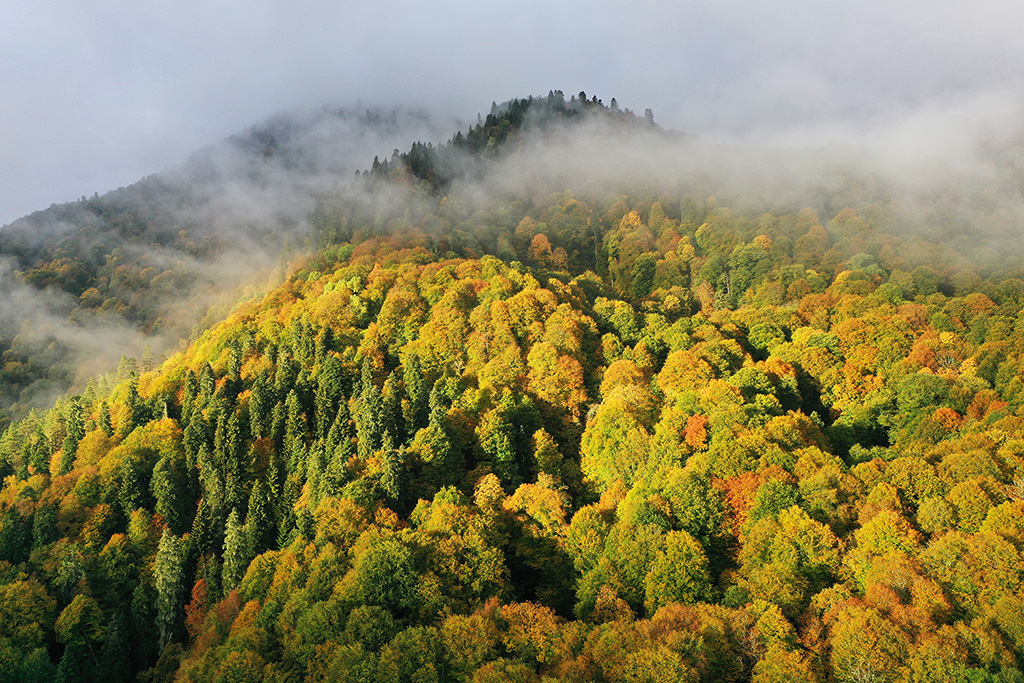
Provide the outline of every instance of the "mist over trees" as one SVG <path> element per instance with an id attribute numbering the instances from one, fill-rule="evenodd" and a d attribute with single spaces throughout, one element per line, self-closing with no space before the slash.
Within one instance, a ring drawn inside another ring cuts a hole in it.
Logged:
<path id="1" fill-rule="evenodd" d="M 442 143 L 420 142 L 364 165 L 346 184 L 318 190 L 278 280 L 246 295 L 164 361 L 124 359 L 119 369 L 10 424 L 0 443 L 0 662 L 9 680 L 281 681 L 1017 681 L 1024 678 L 1022 614 L 1024 479 L 1022 336 L 1024 265 L 1013 239 L 1020 208 L 1019 160 L 990 149 L 927 185 L 892 172 L 912 163 L 850 166 L 844 153 L 805 149 L 782 155 L 693 139 L 592 96 L 551 94 L 503 103 Z M 162 309 L 122 300 L 139 330 L 158 324 Z M 102 261 L 86 262 L 78 287 L 101 282 L 118 241 Z M 11 275 L 37 287 L 48 264 L 27 268 L 29 256 Z M 20 247 L 52 262 L 68 243 Z M 149 207 L 153 241 L 161 232 L 157 208 Z M 89 225 L 59 238 L 87 240 Z"/>
<path id="2" fill-rule="evenodd" d="M 243 285 L 263 286 L 281 262 L 303 248 L 308 230 L 307 217 L 318 195 L 352 174 L 374 150 L 437 134 L 443 124 L 417 111 L 323 111 L 307 114 L 282 115 L 191 156 L 183 166 L 145 178 L 125 188 L 36 212 L 0 229 L 0 273 L 7 296 L 0 304 L 0 383 L 0 425 L 34 407 L 46 407 L 72 386 L 81 388 L 92 376 L 114 370 L 121 356 L 163 355 L 194 330 L 216 320 Z"/>

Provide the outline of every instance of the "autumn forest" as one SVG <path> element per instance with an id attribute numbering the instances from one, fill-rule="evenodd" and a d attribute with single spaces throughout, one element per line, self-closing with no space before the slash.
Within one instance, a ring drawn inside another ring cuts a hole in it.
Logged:
<path id="1" fill-rule="evenodd" d="M 32 352 L 27 331 L 1 335 L 5 430 L 0 440 L 0 681 L 559 683 L 719 682 L 1024 682 L 1024 254 L 1013 244 L 1014 214 L 999 203 L 1005 186 L 919 197 L 913 207 L 876 178 L 848 177 L 799 197 L 724 191 L 707 178 L 584 183 L 527 169 L 505 184 L 481 181 L 538 140 L 554 146 L 580 127 L 609 144 L 685 144 L 653 119 L 585 95 L 552 94 L 502 103 L 444 143 L 414 143 L 317 196 L 302 242 L 295 241 L 266 287 L 246 290 L 164 358 L 129 358 L 39 408 L 18 392 L 58 377 L 59 340 Z M 167 217 L 162 206 L 195 202 L 195 195 L 152 178 L 136 187 L 55 209 L 75 225 L 48 240 L 30 240 L 31 224 L 14 224 L 0 239 L 25 283 L 70 292 L 72 320 L 116 314 L 146 334 L 169 315 L 160 298 L 198 278 L 181 253 L 194 260 L 221 250 L 224 236 Z M 1021 170 L 1007 182 L 1021 192 Z"/>

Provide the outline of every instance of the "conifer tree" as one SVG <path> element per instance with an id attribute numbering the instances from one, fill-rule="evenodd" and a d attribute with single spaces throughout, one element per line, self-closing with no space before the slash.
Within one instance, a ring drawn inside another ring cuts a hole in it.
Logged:
<path id="1" fill-rule="evenodd" d="M 106 436 L 109 437 L 113 436 L 114 432 L 109 405 L 106 401 L 101 403 L 99 411 L 99 427 Z"/>
<path id="2" fill-rule="evenodd" d="M 181 466 L 167 457 L 160 459 L 154 467 L 150 484 L 155 503 L 155 511 L 163 516 L 172 532 L 179 535 L 184 533 L 191 521 L 189 517 L 192 505 L 187 492 L 187 482 Z"/>
<path id="3" fill-rule="evenodd" d="M 254 554 L 258 554 L 273 547 L 276 537 L 271 512 L 269 488 L 263 480 L 257 480 L 253 486 L 250 494 L 246 519 L 246 533 L 251 550 Z"/>
<path id="4" fill-rule="evenodd" d="M 44 648 L 40 647 L 31 651 L 18 665 L 16 670 L 13 674 L 12 679 L 21 683 L 51 683 L 58 679 L 58 670 L 51 662 L 47 652 Z"/>
<path id="5" fill-rule="evenodd" d="M 223 591 L 227 593 L 234 589 L 242 580 L 251 558 L 248 535 L 244 526 L 241 521 L 237 508 L 233 508 L 227 519 L 225 531 L 222 577 L 222 583 Z"/>
<path id="6" fill-rule="evenodd" d="M 271 436 L 272 430 L 272 417 L 273 407 L 270 394 L 271 390 L 270 382 L 266 374 L 260 373 L 251 387 L 248 406 L 251 436 L 254 440 Z"/>
<path id="7" fill-rule="evenodd" d="M 241 473 L 244 473 L 244 455 L 246 451 L 246 445 L 249 441 L 249 436 L 247 432 L 248 420 L 244 419 L 242 410 L 231 410 L 227 425 L 227 453 L 229 461 L 235 463 Z"/>
<path id="8" fill-rule="evenodd" d="M 384 409 L 382 393 L 368 373 L 369 365 L 368 361 L 364 361 L 363 387 L 356 405 L 354 414 L 357 440 L 357 451 L 361 459 L 368 459 L 376 450 L 380 448 L 383 430 L 383 415 Z"/>
<path id="9" fill-rule="evenodd" d="M 239 348 L 233 344 L 230 349 L 226 377 L 229 381 L 237 382 L 241 381 L 242 354 Z"/>
<path id="10" fill-rule="evenodd" d="M 143 506 L 144 496 L 142 487 L 134 461 L 130 460 L 124 463 L 121 468 L 121 474 L 118 491 L 118 499 L 125 516 L 129 517 L 136 509 Z"/>
<path id="11" fill-rule="evenodd" d="M 405 479 L 404 448 L 385 448 L 381 453 L 381 464 L 382 468 L 380 484 L 390 506 L 398 512 L 402 512 L 404 505 Z"/>
<path id="12" fill-rule="evenodd" d="M 197 461 L 197 456 L 200 450 L 209 445 L 210 440 L 209 427 L 208 423 L 199 410 L 192 413 L 192 414 L 183 432 L 182 443 L 186 456 L 188 462 L 194 465 Z"/>
<path id="13" fill-rule="evenodd" d="M 309 449 L 306 461 L 306 488 L 308 499 L 308 509 L 315 509 L 323 493 L 325 486 L 325 473 L 326 465 L 322 441 L 316 440 Z"/>
<path id="14" fill-rule="evenodd" d="M 169 530 L 165 530 L 161 537 L 154 564 L 154 579 L 157 595 L 156 606 L 159 635 L 159 649 L 163 649 L 168 643 L 179 641 L 183 615 L 184 597 L 184 550 L 182 540 L 172 534 Z"/>
<path id="15" fill-rule="evenodd" d="M 335 450 L 342 444 L 344 438 L 353 436 L 351 427 L 350 418 L 347 401 L 340 401 L 331 426 L 327 433 L 324 443 L 324 449 L 329 459 L 333 459 Z"/>
<path id="16" fill-rule="evenodd" d="M 199 479 L 203 497 L 213 511 L 224 508 L 225 495 L 224 490 L 224 482 L 220 472 L 215 466 L 205 445 L 202 446 L 196 459 L 199 470 Z"/>
<path id="17" fill-rule="evenodd" d="M 124 614 L 118 610 L 110 620 L 105 629 L 103 645 L 99 655 L 99 663 L 97 671 L 97 680 L 103 683 L 127 683 L 131 678 L 129 654 L 129 644 L 127 638 Z"/>
<path id="18" fill-rule="evenodd" d="M 400 381 L 397 371 L 390 373 L 385 382 L 382 395 L 382 438 L 386 435 L 390 437 L 392 444 L 399 444 L 404 443 L 406 439 L 404 419 L 401 403 L 401 390 Z"/>
<path id="19" fill-rule="evenodd" d="M 133 378 L 129 383 L 128 388 L 128 392 L 123 405 L 123 410 L 118 431 L 118 435 L 123 439 L 135 429 L 140 423 L 142 419 L 142 410 L 141 399 L 138 392 L 137 385 L 137 381 Z"/>
<path id="20" fill-rule="evenodd" d="M 316 438 L 324 438 L 333 423 L 336 414 L 337 406 L 344 394 L 344 378 L 343 371 L 340 361 L 332 354 L 327 354 L 323 360 L 317 378 L 317 386 L 315 400 Z"/>
<path id="21" fill-rule="evenodd" d="M 408 355 L 403 366 L 403 379 L 408 399 L 408 413 L 406 417 L 409 432 L 414 433 L 419 429 L 425 427 L 429 418 L 430 408 L 429 402 L 430 394 L 422 369 L 421 362 L 417 354 L 413 352 Z"/>
<path id="22" fill-rule="evenodd" d="M 275 443 L 279 445 L 283 444 L 286 432 L 287 416 L 287 411 L 283 402 L 279 401 L 274 405 L 270 420 L 271 428 L 269 436 Z"/>
<path id="23" fill-rule="evenodd" d="M 130 640 L 133 644 L 131 653 L 133 670 L 141 670 L 148 669 L 155 652 L 159 633 L 156 626 L 157 616 L 155 608 L 157 596 L 148 570 L 136 586 L 132 596 L 130 612 Z"/>
<path id="24" fill-rule="evenodd" d="M 60 533 L 57 527 L 57 508 L 52 504 L 42 504 L 37 509 L 33 516 L 32 531 L 32 549 L 38 549 L 50 544 L 60 538 Z"/>
<path id="25" fill-rule="evenodd" d="M 302 444 L 305 438 L 306 432 L 306 421 L 299 396 L 297 391 L 293 389 L 289 393 L 285 402 L 285 411 L 286 417 L 284 435 L 284 441 L 285 449 L 290 451 L 294 443 Z M 295 467 L 297 463 L 289 463 L 291 467 Z"/>
<path id="26" fill-rule="evenodd" d="M 209 363 L 204 363 L 200 371 L 198 384 L 199 388 L 198 397 L 196 401 L 195 409 L 204 409 L 209 401 L 212 399 L 216 390 L 216 378 Z"/>
<path id="27" fill-rule="evenodd" d="M 464 467 L 463 455 L 453 446 L 447 423 L 447 410 L 442 399 L 433 403 L 427 427 L 419 433 L 424 436 L 417 436 L 417 440 L 423 438 L 429 452 L 429 463 L 434 472 L 434 484 L 440 487 L 455 483 Z"/>
<path id="28" fill-rule="evenodd" d="M 85 673 L 83 670 L 84 658 L 78 648 L 70 647 L 66 647 L 63 653 L 56 672 L 55 683 L 77 683 L 84 679 Z"/>
<path id="29" fill-rule="evenodd" d="M 279 355 L 274 378 L 274 390 L 278 401 L 284 401 L 294 386 L 297 375 L 297 370 L 293 361 L 290 356 L 284 355 Z"/>
<path id="30" fill-rule="evenodd" d="M 297 525 L 297 517 L 294 506 L 299 496 L 300 488 L 297 476 L 291 474 L 284 481 L 281 494 L 277 499 L 276 514 L 278 525 L 277 545 L 282 548 L 288 546 L 293 538 Z"/>
<path id="31" fill-rule="evenodd" d="M 75 396 L 69 400 L 65 420 L 65 436 L 62 447 L 62 455 L 59 474 L 65 474 L 71 471 L 79 443 L 85 435 L 84 412 L 80 397 Z"/>
<path id="32" fill-rule="evenodd" d="M 213 516 L 209 504 L 204 496 L 198 504 L 189 535 L 190 555 L 194 558 L 205 554 L 212 548 L 213 540 Z"/>
<path id="33" fill-rule="evenodd" d="M 181 419 L 182 423 L 188 424 L 196 407 L 196 403 L 200 390 L 198 378 L 193 370 L 188 369 L 185 374 L 182 384 Z"/>
<path id="34" fill-rule="evenodd" d="M 0 561 L 16 564 L 28 559 L 28 555 L 31 548 L 32 526 L 29 518 L 25 517 L 12 506 L 6 510 L 0 517 Z"/>

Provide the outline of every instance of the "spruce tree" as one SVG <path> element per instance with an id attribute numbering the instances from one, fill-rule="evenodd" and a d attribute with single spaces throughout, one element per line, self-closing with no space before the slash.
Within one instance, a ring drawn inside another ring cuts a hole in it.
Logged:
<path id="1" fill-rule="evenodd" d="M 148 669 L 155 657 L 158 632 L 156 625 L 157 619 L 155 608 L 157 597 L 148 569 L 137 585 L 132 595 L 130 614 L 130 641 L 133 645 L 131 653 L 132 659 L 132 669 L 137 670 Z"/>
<path id="2" fill-rule="evenodd" d="M 150 484 L 155 503 L 155 511 L 163 516 L 172 532 L 179 535 L 185 532 L 190 522 L 190 515 L 192 506 L 188 496 L 187 485 L 183 469 L 178 463 L 167 457 L 162 457 L 154 467 Z"/>
<path id="3" fill-rule="evenodd" d="M 191 556 L 195 558 L 204 555 L 212 548 L 213 536 L 213 516 L 205 496 L 199 502 L 189 535 L 190 551 Z"/>
<path id="4" fill-rule="evenodd" d="M 65 474 L 71 471 L 79 443 L 85 435 L 84 412 L 81 399 L 76 396 L 69 399 L 65 421 L 65 437 L 63 441 L 59 474 Z"/>
<path id="5" fill-rule="evenodd" d="M 100 652 L 97 679 L 103 683 L 127 683 L 131 678 L 129 654 L 129 644 L 127 638 L 124 615 L 119 611 L 114 613 L 105 630 L 103 646 Z"/>
<path id="6" fill-rule="evenodd" d="M 223 591 L 227 593 L 236 588 L 243 578 L 251 558 L 248 535 L 244 526 L 241 521 L 237 508 L 233 508 L 227 519 L 224 544 L 222 577 Z"/>
<path id="7" fill-rule="evenodd" d="M 157 594 L 156 607 L 160 651 L 171 642 L 180 640 L 184 601 L 184 550 L 182 540 L 174 535 L 168 530 L 163 531 L 154 563 L 154 581 Z"/>
<path id="8" fill-rule="evenodd" d="M 317 376 L 317 385 L 315 401 L 316 434 L 317 438 L 324 438 L 334 420 L 338 403 L 342 400 L 344 393 L 344 374 L 340 361 L 333 354 L 327 354 L 324 358 Z"/>
<path id="9" fill-rule="evenodd" d="M 297 476 L 291 474 L 284 481 L 281 494 L 277 500 L 276 513 L 278 524 L 278 534 L 277 545 L 282 548 L 288 546 L 294 537 L 298 520 L 295 511 L 295 502 L 299 499 L 300 487 Z"/>
<path id="10" fill-rule="evenodd" d="M 128 460 L 121 466 L 121 474 L 118 491 L 118 499 L 125 517 L 130 517 L 131 513 L 143 506 L 145 499 L 134 460 Z"/>
<path id="11" fill-rule="evenodd" d="M 339 405 L 336 417 L 324 445 L 325 465 L 323 491 L 328 495 L 338 495 L 345 483 L 347 475 L 347 465 L 350 459 L 355 453 L 354 439 L 355 435 L 346 401 L 342 400 Z"/>
<path id="12" fill-rule="evenodd" d="M 354 415 L 356 427 L 357 449 L 360 458 L 367 459 L 381 446 L 382 441 L 384 402 L 380 389 L 373 380 L 368 359 L 364 358 L 360 396 L 356 403 Z"/>
<path id="13" fill-rule="evenodd" d="M 66 647 L 59 662 L 54 680 L 55 683 L 78 683 L 84 679 L 86 674 L 84 667 L 85 660 L 78 647 Z"/>
<path id="14" fill-rule="evenodd" d="M 248 511 L 246 519 L 246 534 L 253 554 L 258 554 L 266 550 L 273 548 L 276 534 L 271 516 L 270 496 L 268 486 L 262 481 L 258 479 L 252 488 L 248 504 Z"/>
<path id="15" fill-rule="evenodd" d="M 406 486 L 405 477 L 404 448 L 397 449 L 387 448 L 382 451 L 381 464 L 382 469 L 381 474 L 380 485 L 390 507 L 399 512 L 404 512 L 404 495 Z"/>
<path id="16" fill-rule="evenodd" d="M 192 414 L 184 430 L 182 438 L 182 443 L 188 462 L 193 465 L 197 462 L 197 456 L 200 450 L 209 444 L 209 433 L 210 429 L 208 423 L 200 411 L 195 411 Z"/>
<path id="17" fill-rule="evenodd" d="M 287 411 L 283 402 L 279 401 L 274 405 L 270 420 L 271 428 L 269 436 L 279 446 L 283 443 L 286 433 L 287 415 Z"/>
<path id="18" fill-rule="evenodd" d="M 204 409 L 209 401 L 213 398 L 216 388 L 216 378 L 209 363 L 204 363 L 200 370 L 199 379 L 199 392 L 196 404 L 195 409 Z"/>
<path id="19" fill-rule="evenodd" d="M 253 439 L 258 439 L 270 436 L 271 430 L 272 406 L 270 402 L 270 390 L 269 381 L 265 374 L 260 374 L 256 379 L 251 388 L 248 402 L 249 426 L 250 433 Z"/>
<path id="20" fill-rule="evenodd" d="M 341 441 L 343 432 L 349 429 L 349 414 L 347 401 L 341 400 L 332 422 L 331 426 L 326 435 L 324 443 L 325 452 L 331 457 Z"/>
<path id="21" fill-rule="evenodd" d="M 297 375 L 297 370 L 293 360 L 288 356 L 279 356 L 274 378 L 274 390 L 278 401 L 284 401 L 288 394 L 293 388 Z"/>
<path id="22" fill-rule="evenodd" d="M 118 431 L 118 436 L 123 439 L 142 423 L 142 404 L 137 387 L 137 380 L 133 379 L 129 382 L 127 395 L 124 404 Z"/>
<path id="23" fill-rule="evenodd" d="M 315 509 L 324 491 L 325 485 L 325 476 L 326 464 L 322 442 L 318 439 L 310 448 L 307 458 L 306 475 L 306 486 L 308 498 L 307 508 Z"/>
<path id="24" fill-rule="evenodd" d="M 186 424 L 189 422 L 196 407 L 196 401 L 200 392 L 199 381 L 195 373 L 190 368 L 185 374 L 182 385 L 181 421 Z"/>
<path id="25" fill-rule="evenodd" d="M 55 504 L 44 504 L 39 506 L 33 516 L 32 533 L 32 550 L 38 549 L 50 544 L 60 538 L 60 532 L 57 527 L 57 510 Z"/>
<path id="26" fill-rule="evenodd" d="M 385 382 L 382 397 L 382 438 L 386 435 L 390 437 L 392 444 L 401 444 L 406 442 L 405 420 L 402 412 L 401 399 L 401 382 L 397 371 L 390 373 Z"/>
<path id="27" fill-rule="evenodd" d="M 99 413 L 99 427 L 107 437 L 113 436 L 114 432 L 110 410 L 108 403 L 104 401 L 100 406 Z"/>
<path id="28" fill-rule="evenodd" d="M 426 380 L 423 374 L 420 360 L 417 354 L 411 352 L 407 357 L 403 366 L 403 379 L 408 399 L 408 413 L 406 417 L 409 432 L 413 433 L 427 425 L 430 409 L 429 401 L 430 393 Z"/>
<path id="29" fill-rule="evenodd" d="M 464 468 L 464 463 L 462 455 L 453 445 L 447 426 L 447 411 L 442 400 L 433 405 L 426 430 L 426 440 L 430 453 L 430 464 L 434 472 L 434 483 L 439 487 L 456 483 Z"/>

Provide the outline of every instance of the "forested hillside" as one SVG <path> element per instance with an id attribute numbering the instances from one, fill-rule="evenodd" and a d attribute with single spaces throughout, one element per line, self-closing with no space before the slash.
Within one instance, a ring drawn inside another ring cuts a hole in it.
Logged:
<path id="1" fill-rule="evenodd" d="M 32 408 L 50 405 L 71 386 L 83 387 L 91 376 L 115 368 L 121 352 L 140 357 L 147 345 L 157 358 L 194 328 L 217 320 L 205 314 L 214 305 L 219 311 L 238 287 L 254 282 L 263 284 L 282 258 L 290 258 L 305 245 L 307 216 L 319 195 L 366 163 L 366 156 L 381 145 L 406 144 L 406 135 L 429 135 L 438 125 L 414 111 L 321 111 L 307 115 L 281 115 L 190 156 L 184 164 L 104 194 L 34 212 L 0 229 L 0 286 L 6 295 L 0 303 L 0 429 Z"/>
<path id="2" fill-rule="evenodd" d="M 310 251 L 292 262 L 281 286 L 238 302 L 226 318 L 156 368 L 133 362 L 17 422 L 0 437 L 0 681 L 566 681 L 965 681 L 1024 681 L 1024 295 L 1019 252 L 1003 247 L 1014 216 L 990 194 L 957 199 L 957 214 L 942 196 L 911 211 L 893 195 L 860 183 L 799 206 L 791 196 L 728 201 L 689 181 L 576 184 L 532 167 L 489 186 L 488 174 L 533 144 L 552 145 L 584 122 L 610 147 L 637 137 L 660 144 L 678 137 L 614 104 L 556 94 L 506 103 L 444 145 L 420 144 L 371 166 L 352 184 L 321 195 L 311 216 Z"/>

